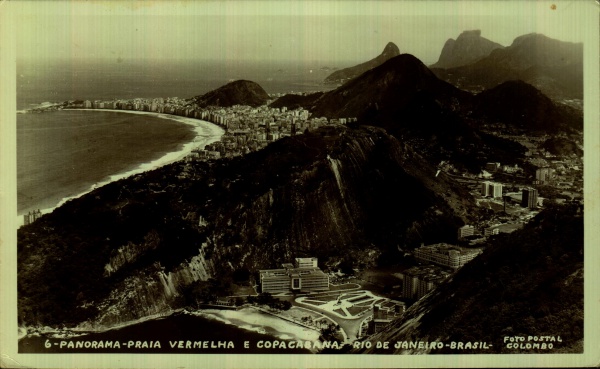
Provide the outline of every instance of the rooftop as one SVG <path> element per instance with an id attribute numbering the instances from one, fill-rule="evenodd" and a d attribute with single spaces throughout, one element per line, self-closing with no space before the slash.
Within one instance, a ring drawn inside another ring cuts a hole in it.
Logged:
<path id="1" fill-rule="evenodd" d="M 481 249 L 474 249 L 461 247 L 449 244 L 443 243 L 434 244 L 425 246 L 422 246 L 414 251 L 422 250 L 426 250 L 433 251 L 439 253 L 447 254 L 452 251 L 460 252 L 458 253 L 463 254 L 468 254 L 477 253 L 481 252 Z"/>
<path id="2" fill-rule="evenodd" d="M 327 276 L 321 269 L 317 268 L 287 268 L 285 269 L 275 269 L 259 270 L 260 275 L 263 279 L 268 278 L 276 278 L 284 276 L 296 275 L 299 276 L 318 275 Z"/>

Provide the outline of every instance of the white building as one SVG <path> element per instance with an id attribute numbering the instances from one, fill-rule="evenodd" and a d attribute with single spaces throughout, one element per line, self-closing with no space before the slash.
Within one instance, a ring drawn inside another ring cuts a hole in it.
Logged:
<path id="1" fill-rule="evenodd" d="M 503 189 L 502 184 L 488 181 L 483 181 L 481 187 L 481 195 L 484 197 L 491 196 L 489 197 L 497 198 L 502 197 L 502 191 Z"/>
<path id="2" fill-rule="evenodd" d="M 414 251 L 414 255 L 417 260 L 429 262 L 454 269 L 458 269 L 468 262 L 472 260 L 482 252 L 481 249 L 468 249 L 444 243 L 435 244 L 421 247 Z"/>

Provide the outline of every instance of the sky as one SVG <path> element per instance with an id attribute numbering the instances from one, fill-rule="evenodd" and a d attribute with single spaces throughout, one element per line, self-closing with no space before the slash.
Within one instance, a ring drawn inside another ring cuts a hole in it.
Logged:
<path id="1" fill-rule="evenodd" d="M 580 14 L 598 10 L 598 5 L 591 1 L 372 1 L 214 1 L 192 0 L 166 1 L 118 1 L 114 0 L 36 1 L 21 0 L 15 3 L 1 3 L 0 11 L 12 10 L 16 17 L 17 57 L 37 60 L 66 58 L 165 59 L 276 61 L 287 60 L 310 60 L 329 61 L 335 66 L 366 61 L 379 54 L 388 42 L 394 42 L 402 53 L 413 54 L 426 63 L 435 63 L 446 40 L 457 37 L 464 30 L 480 29 L 484 37 L 508 47 L 517 36 L 534 32 L 565 41 L 582 42 L 588 30 Z"/>

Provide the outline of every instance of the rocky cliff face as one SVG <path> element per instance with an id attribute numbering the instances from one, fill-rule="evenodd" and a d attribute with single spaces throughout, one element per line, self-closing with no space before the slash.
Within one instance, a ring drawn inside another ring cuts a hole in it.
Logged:
<path id="1" fill-rule="evenodd" d="M 449 228 L 462 221 L 456 215 L 464 212 L 469 203 L 456 202 L 456 210 L 438 196 L 441 190 L 435 186 L 448 186 L 457 199 L 464 195 L 459 187 L 444 178 L 438 182 L 430 180 L 435 171 L 419 156 L 380 129 L 372 128 L 351 129 L 342 127 L 330 128 L 275 143 L 271 149 L 281 154 L 276 158 L 267 152 L 258 152 L 247 157 L 252 163 L 265 163 L 258 166 L 248 166 L 247 160 L 231 163 L 230 168 L 240 176 L 238 180 L 221 189 L 222 196 L 231 198 L 236 204 L 228 210 L 206 215 L 209 224 L 206 231 L 211 234 L 219 248 L 217 259 L 232 263 L 234 268 L 243 266 L 253 269 L 277 266 L 281 262 L 295 257 L 316 256 L 323 262 L 339 260 L 340 252 L 357 252 L 368 249 L 381 253 L 393 249 L 399 244 L 415 242 L 416 232 L 407 232 L 413 222 L 424 231 L 446 216 L 437 217 L 436 209 L 449 216 L 449 222 L 437 236 L 423 232 L 427 238 L 453 234 Z M 238 198 L 241 188 L 250 193 L 256 192 L 256 196 Z M 216 172 L 214 177 L 224 177 Z M 376 260 L 363 260 L 372 263 Z"/>
<path id="2" fill-rule="evenodd" d="M 186 260 L 174 269 L 166 272 L 159 261 L 144 270 L 134 273 L 115 285 L 108 297 L 97 303 L 99 314 L 92 319 L 79 325 L 83 328 L 99 329 L 113 327 L 120 324 L 153 315 L 170 312 L 173 308 L 178 307 L 178 300 L 187 287 L 195 282 L 208 280 L 214 273 L 214 266 L 211 260 L 207 261 L 201 248 L 197 256 L 193 256 L 190 260 Z"/>
<path id="3" fill-rule="evenodd" d="M 393 42 L 389 42 L 380 55 L 373 59 L 355 66 L 339 70 L 326 77 L 324 81 L 326 83 L 343 83 L 354 78 L 367 71 L 380 65 L 386 61 L 396 56 L 400 55 L 400 50 Z"/>
<path id="4" fill-rule="evenodd" d="M 393 258 L 399 246 L 409 247 L 450 238 L 472 213 L 468 210 L 474 205 L 462 188 L 444 175 L 434 178 L 435 170 L 419 155 L 381 129 L 372 127 L 350 128 L 341 126 L 324 128 L 313 132 L 277 141 L 265 149 L 236 159 L 212 162 L 178 163 L 107 185 L 65 205 L 34 223 L 19 230 L 19 319 L 24 324 L 108 326 L 162 312 L 181 306 L 189 297 L 191 284 L 211 279 L 226 280 L 236 271 L 275 267 L 296 257 L 316 256 L 323 266 L 334 265 L 343 258 L 351 257 L 357 266 L 377 263 L 379 254 Z"/>
<path id="5" fill-rule="evenodd" d="M 456 40 L 452 39 L 448 39 L 444 45 L 438 61 L 429 68 L 452 68 L 467 65 L 475 62 L 489 55 L 495 49 L 504 48 L 499 44 L 482 37 L 480 30 L 472 30 L 461 33 Z"/>

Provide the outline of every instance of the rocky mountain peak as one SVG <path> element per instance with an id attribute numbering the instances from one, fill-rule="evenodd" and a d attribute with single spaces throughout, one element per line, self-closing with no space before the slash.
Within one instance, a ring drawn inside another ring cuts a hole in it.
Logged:
<path id="1" fill-rule="evenodd" d="M 361 118 L 365 113 L 376 105 L 376 110 L 384 110 L 389 107 L 401 108 L 411 103 L 416 94 L 428 93 L 437 98 L 444 101 L 452 95 L 461 93 L 457 89 L 448 84 L 441 81 L 417 58 L 409 54 L 401 54 L 366 72 L 335 90 L 329 91 L 317 100 L 311 110 L 316 116 L 339 117 L 354 117 Z"/>
<path id="2" fill-rule="evenodd" d="M 396 46 L 393 42 L 389 42 L 385 47 L 380 56 L 384 56 L 388 59 L 395 56 L 400 55 L 400 51 L 397 45 Z"/>
<path id="3" fill-rule="evenodd" d="M 516 46 L 531 43 L 548 41 L 553 40 L 548 37 L 542 34 L 536 33 L 530 33 L 528 34 L 522 35 L 514 39 L 512 44 L 510 45 L 512 46 Z"/>
<path id="4" fill-rule="evenodd" d="M 401 54 L 397 45 L 390 41 L 385 47 L 380 55 L 369 61 L 347 68 L 336 71 L 325 78 L 324 83 L 342 83 L 354 78 L 369 70 L 370 70 L 382 64 L 388 60 Z"/>
<path id="5" fill-rule="evenodd" d="M 453 59 L 459 44 L 467 45 L 472 43 L 457 40 L 453 42 L 447 42 L 437 63 L 431 66 L 438 77 L 463 89 L 479 91 L 486 88 L 491 88 L 503 82 L 514 80 L 522 80 L 534 86 L 553 99 L 583 99 L 583 43 L 578 43 L 556 40 L 536 32 L 516 37 L 510 46 L 493 49 L 488 55 L 468 64 L 456 65 L 449 64 Z M 475 39 L 472 37 L 467 37 L 463 39 Z"/>
<path id="6" fill-rule="evenodd" d="M 452 39 L 448 39 L 444 45 L 438 61 L 430 67 L 435 68 L 451 68 L 471 64 L 489 55 L 495 49 L 503 48 L 503 46 L 485 38 L 481 37 L 481 30 L 469 30 L 461 33 L 456 40 Z"/>
<path id="7" fill-rule="evenodd" d="M 468 31 L 463 31 L 459 36 L 458 38 L 473 37 L 481 37 L 481 30 L 466 30 Z"/>

